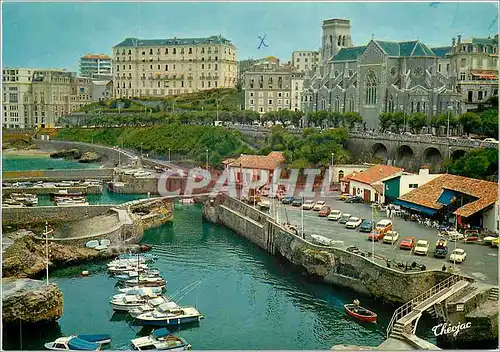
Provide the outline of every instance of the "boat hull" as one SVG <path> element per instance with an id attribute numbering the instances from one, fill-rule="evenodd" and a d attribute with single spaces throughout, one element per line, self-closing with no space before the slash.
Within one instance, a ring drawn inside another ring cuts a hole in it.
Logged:
<path id="1" fill-rule="evenodd" d="M 156 320 L 147 320 L 136 318 L 140 325 L 156 326 L 177 326 L 191 323 L 198 322 L 201 320 L 201 316 L 195 316 L 193 317 L 189 317 L 175 318 Z"/>
<path id="2" fill-rule="evenodd" d="M 347 314 L 363 322 L 377 323 L 376 322 L 377 318 L 377 314 L 366 309 L 361 307 L 358 307 L 358 309 L 362 310 L 369 314 L 370 315 L 367 315 L 359 314 L 354 311 L 355 307 L 353 304 L 345 304 L 344 307 Z"/>

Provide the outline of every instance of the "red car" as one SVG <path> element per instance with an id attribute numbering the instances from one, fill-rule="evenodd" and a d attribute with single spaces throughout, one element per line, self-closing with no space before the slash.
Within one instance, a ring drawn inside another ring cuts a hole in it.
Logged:
<path id="1" fill-rule="evenodd" d="M 408 249 L 412 250 L 415 245 L 415 238 L 413 237 L 407 236 L 403 238 L 400 243 L 400 249 Z"/>
<path id="2" fill-rule="evenodd" d="M 318 211 L 318 216 L 321 217 L 325 217 L 329 215 L 331 211 L 331 208 L 328 206 L 324 206 L 324 208 L 323 206 L 319 212 Z"/>
<path id="3" fill-rule="evenodd" d="M 384 232 L 380 231 L 374 231 L 368 235 L 368 240 L 373 241 L 378 241 L 383 239 L 385 235 Z"/>

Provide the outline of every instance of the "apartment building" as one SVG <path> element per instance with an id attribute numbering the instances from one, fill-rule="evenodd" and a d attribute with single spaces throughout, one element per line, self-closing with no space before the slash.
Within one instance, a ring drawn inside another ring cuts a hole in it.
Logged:
<path id="1" fill-rule="evenodd" d="M 111 59 L 108 55 L 102 54 L 87 54 L 80 58 L 80 64 L 79 62 L 80 70 L 80 77 L 93 78 L 99 77 L 105 75 L 112 76 L 112 63 Z"/>
<path id="2" fill-rule="evenodd" d="M 131 98 L 141 96 L 162 96 L 196 92 L 202 90 L 217 88 L 235 88 L 237 76 L 237 49 L 231 42 L 219 35 L 206 38 L 141 39 L 133 38 L 128 38 L 113 47 L 113 72 L 114 96 Z"/>
<path id="3" fill-rule="evenodd" d="M 279 66 L 279 60 L 263 61 L 249 69 L 244 75 L 244 81 L 243 88 L 245 92 L 245 109 L 255 111 L 262 113 L 284 109 L 291 109 L 292 68 L 289 66 Z"/>
<path id="4" fill-rule="evenodd" d="M 303 88 L 303 84 L 305 76 L 305 72 L 292 72 L 291 75 L 291 104 L 290 109 L 294 111 L 298 111 L 301 110 L 301 102 L 302 98 L 301 95 Z"/>
<path id="5" fill-rule="evenodd" d="M 74 72 L 69 72 L 63 69 L 41 69 L 3 68 L 3 104 L 4 108 L 3 127 L 8 128 L 54 127 L 58 122 L 59 118 L 76 110 L 92 101 L 92 83 L 89 78 L 77 77 Z"/>
<path id="6" fill-rule="evenodd" d="M 319 66 L 320 60 L 320 51 L 294 51 L 292 54 L 292 65 L 294 69 L 300 72 L 305 72 L 309 70 L 315 70 Z"/>
<path id="7" fill-rule="evenodd" d="M 478 38 L 474 37 L 463 41 L 460 35 L 452 39 L 452 48 L 449 55 L 452 69 L 452 75 L 457 84 L 457 89 L 461 96 L 464 106 L 464 110 L 473 110 L 477 108 L 479 104 L 485 102 L 491 95 L 498 95 L 498 34 L 491 38 Z"/>

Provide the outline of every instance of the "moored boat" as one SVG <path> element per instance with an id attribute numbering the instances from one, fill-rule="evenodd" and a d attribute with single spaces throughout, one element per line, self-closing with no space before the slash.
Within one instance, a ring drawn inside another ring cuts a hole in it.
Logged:
<path id="1" fill-rule="evenodd" d="M 61 337 L 51 342 L 45 343 L 44 346 L 46 349 L 58 351 L 83 350 L 92 351 L 99 351 L 101 347 L 100 343 L 91 342 L 81 339 L 75 336 L 70 336 L 68 337 Z"/>
<path id="2" fill-rule="evenodd" d="M 125 281 L 125 285 L 128 286 L 159 286 L 166 285 L 166 280 L 161 277 L 150 277 L 140 276 L 137 278 L 131 279 Z"/>
<path id="3" fill-rule="evenodd" d="M 89 342 L 94 342 L 102 345 L 103 344 L 109 344 L 111 341 L 111 335 L 107 334 L 81 334 L 76 337 Z"/>
<path id="4" fill-rule="evenodd" d="M 345 304 L 344 307 L 346 312 L 351 316 L 361 321 L 366 322 L 376 322 L 377 318 L 377 314 L 367 309 L 354 304 Z"/>
<path id="5" fill-rule="evenodd" d="M 145 304 L 150 300 L 159 296 L 155 294 L 147 295 L 126 295 L 123 297 L 118 297 L 111 299 L 110 303 L 113 309 L 117 311 L 128 311 L 134 307 L 138 307 Z"/>
<path id="6" fill-rule="evenodd" d="M 160 305 L 154 311 L 145 313 L 137 316 L 135 318 L 138 323 L 143 325 L 162 326 L 176 326 L 200 321 L 203 317 L 199 311 L 193 307 L 181 307 L 173 302 L 168 302 Z"/>
<path id="7" fill-rule="evenodd" d="M 137 286 L 121 288 L 120 287 L 119 292 L 126 294 L 143 294 L 152 293 L 161 294 L 165 288 L 164 286 L 151 286 L 147 287 Z"/>
<path id="8" fill-rule="evenodd" d="M 191 345 L 186 342 L 183 338 L 176 336 L 172 335 L 170 331 L 165 328 L 155 330 L 148 336 L 138 338 L 131 340 L 131 346 L 133 350 L 145 350 L 182 351 L 191 349 Z"/>
<path id="9" fill-rule="evenodd" d="M 137 307 L 135 307 L 129 310 L 129 314 L 133 317 L 136 317 L 142 314 L 153 311 L 162 304 L 169 302 L 174 306 L 173 304 L 178 305 L 174 302 L 171 302 L 169 298 L 165 294 L 147 301 L 146 303 Z"/>

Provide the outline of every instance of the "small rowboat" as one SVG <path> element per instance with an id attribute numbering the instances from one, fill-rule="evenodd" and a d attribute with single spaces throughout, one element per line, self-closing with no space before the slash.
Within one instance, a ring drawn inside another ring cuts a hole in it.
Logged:
<path id="1" fill-rule="evenodd" d="M 347 313 L 348 314 L 353 317 L 361 321 L 366 322 L 372 322 L 376 323 L 377 318 L 377 314 L 365 308 L 358 306 L 353 305 L 355 304 L 345 304 L 344 307 Z"/>

